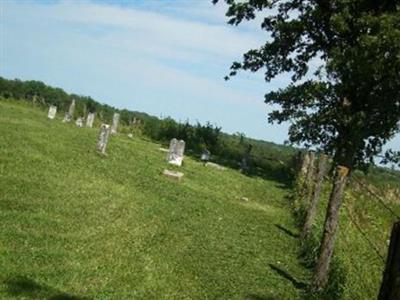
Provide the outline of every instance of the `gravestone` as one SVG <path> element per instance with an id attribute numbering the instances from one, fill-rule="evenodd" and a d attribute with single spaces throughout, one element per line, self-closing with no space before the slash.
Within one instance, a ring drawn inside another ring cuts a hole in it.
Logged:
<path id="1" fill-rule="evenodd" d="M 106 153 L 106 148 L 108 141 L 110 133 L 110 126 L 106 124 L 102 124 L 100 127 L 100 130 L 98 138 L 97 149 L 99 152 L 105 155 Z"/>
<path id="2" fill-rule="evenodd" d="M 83 127 L 83 119 L 84 118 L 80 117 L 75 121 L 76 126 L 79 127 Z"/>
<path id="3" fill-rule="evenodd" d="M 210 160 L 211 154 L 209 150 L 207 149 L 205 149 L 201 155 L 201 161 L 206 162 L 208 162 Z"/>
<path id="4" fill-rule="evenodd" d="M 89 113 L 87 117 L 86 123 L 86 127 L 92 128 L 93 126 L 94 121 L 95 117 L 95 113 Z"/>
<path id="5" fill-rule="evenodd" d="M 177 166 L 181 166 L 182 164 L 185 146 L 185 142 L 182 140 L 179 141 L 175 138 L 171 140 L 170 145 L 169 151 L 167 157 L 168 164 L 169 163 Z"/>
<path id="6" fill-rule="evenodd" d="M 57 111 L 57 107 L 52 105 L 49 108 L 48 114 L 48 118 L 50 119 L 54 119 L 56 115 Z"/>
<path id="7" fill-rule="evenodd" d="M 74 113 L 75 109 L 75 99 L 73 99 L 71 103 L 68 111 L 65 115 L 64 120 L 63 118 L 63 122 L 70 122 L 73 118 Z"/>
<path id="8" fill-rule="evenodd" d="M 163 171 L 163 175 L 167 176 L 168 177 L 179 181 L 183 178 L 184 174 L 180 172 L 175 171 L 171 171 L 166 169 Z"/>
<path id="9" fill-rule="evenodd" d="M 116 134 L 117 132 L 117 130 L 119 122 L 120 115 L 118 113 L 114 113 L 113 118 L 111 129 L 111 134 Z"/>

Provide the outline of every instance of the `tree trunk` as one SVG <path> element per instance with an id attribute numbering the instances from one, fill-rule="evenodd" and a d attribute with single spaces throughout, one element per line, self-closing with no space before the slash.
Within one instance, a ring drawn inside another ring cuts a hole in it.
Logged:
<path id="1" fill-rule="evenodd" d="M 319 255 L 316 267 L 312 284 L 312 288 L 314 291 L 321 290 L 327 284 L 329 273 L 330 262 L 332 257 L 339 221 L 339 212 L 346 183 L 348 177 L 349 169 L 343 166 L 337 166 L 335 176 L 333 188 L 330 197 L 327 210 L 322 241 L 320 246 Z"/>
<path id="2" fill-rule="evenodd" d="M 306 177 L 309 166 L 310 160 L 310 156 L 309 152 L 306 152 L 303 157 L 302 161 L 302 165 L 300 171 L 301 180 L 304 180 L 305 176 Z"/>
<path id="3" fill-rule="evenodd" d="M 309 207 L 307 213 L 303 228 L 302 234 L 302 238 L 305 238 L 309 233 L 315 217 L 320 196 L 321 190 L 323 185 L 323 181 L 327 168 L 327 155 L 321 154 L 319 158 L 318 167 L 318 172 L 315 179 L 315 183 Z"/>
<path id="4" fill-rule="evenodd" d="M 400 222 L 396 222 L 393 226 L 391 234 L 391 237 L 386 264 L 382 282 L 379 295 L 378 300 L 396 300 L 400 299 Z"/>

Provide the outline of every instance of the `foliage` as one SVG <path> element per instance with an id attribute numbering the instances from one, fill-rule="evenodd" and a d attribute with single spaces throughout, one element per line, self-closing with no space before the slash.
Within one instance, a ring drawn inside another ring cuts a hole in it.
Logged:
<path id="1" fill-rule="evenodd" d="M 234 62 L 231 68 L 230 76 L 234 75 L 240 70 L 258 71 L 263 69 L 266 81 L 270 81 L 281 73 L 291 73 L 292 83 L 285 88 L 268 93 L 265 97 L 266 104 L 276 104 L 281 108 L 269 114 L 269 122 L 291 121 L 289 132 L 290 141 L 308 146 L 313 145 L 334 156 L 335 162 L 351 169 L 355 166 L 363 166 L 368 163 L 382 150 L 382 146 L 400 130 L 398 123 L 400 119 L 400 7 L 398 1 L 346 0 L 324 1 L 279 1 L 257 0 L 241 1 L 225 0 L 229 6 L 227 13 L 230 24 L 237 25 L 246 20 L 254 19 L 260 11 L 265 11 L 267 16 L 263 18 L 261 26 L 270 36 L 261 48 L 250 50 L 244 54 L 242 62 Z"/>

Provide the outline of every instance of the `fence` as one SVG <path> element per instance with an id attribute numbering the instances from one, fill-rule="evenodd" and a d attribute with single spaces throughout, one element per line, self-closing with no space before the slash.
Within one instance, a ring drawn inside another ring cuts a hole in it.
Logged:
<path id="1" fill-rule="evenodd" d="M 355 229 L 359 234 L 360 238 L 364 240 L 371 253 L 374 253 L 382 266 L 382 271 L 385 269 L 379 294 L 379 300 L 389 300 L 400 299 L 400 216 L 385 199 L 384 192 L 375 187 L 373 188 L 365 182 L 360 176 L 353 174 L 350 184 L 353 188 L 357 184 L 358 190 L 348 192 L 357 198 L 361 198 L 361 194 L 366 195 L 365 201 L 371 201 L 379 205 L 387 216 L 386 219 L 394 222 L 390 240 L 390 244 L 387 256 L 383 253 L 382 249 L 387 249 L 386 245 L 377 246 L 376 242 L 358 221 L 356 215 L 352 212 L 347 204 L 343 205 L 346 211 L 347 216 Z M 316 186 L 321 173 L 316 171 L 317 168 L 310 166 L 306 169 L 309 170 L 304 175 L 304 166 L 299 170 L 303 169 L 303 182 L 308 185 L 308 189 L 315 191 Z M 313 204 L 311 200 L 316 200 L 311 198 L 308 204 L 309 210 L 315 209 L 315 203 Z M 302 196 L 309 200 L 309 194 L 302 191 Z M 324 174 L 325 181 L 331 181 L 331 177 Z M 313 160 L 308 157 L 305 160 L 312 164 Z M 305 233 L 306 225 L 302 232 Z M 362 279 L 360 284 L 365 284 Z M 313 172 L 312 176 L 308 173 Z M 310 181 L 311 177 L 315 179 Z M 314 175 L 319 174 L 318 177 Z M 364 287 L 368 290 L 367 286 Z"/>

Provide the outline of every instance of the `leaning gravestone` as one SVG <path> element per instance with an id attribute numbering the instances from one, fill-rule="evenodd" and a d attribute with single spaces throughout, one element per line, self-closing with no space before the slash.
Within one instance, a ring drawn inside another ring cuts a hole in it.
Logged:
<path id="1" fill-rule="evenodd" d="M 92 128 L 93 126 L 94 121 L 95 117 L 95 113 L 89 113 L 87 117 L 86 123 L 86 127 Z"/>
<path id="2" fill-rule="evenodd" d="M 110 126 L 106 124 L 102 124 L 100 128 L 99 136 L 98 138 L 97 149 L 100 153 L 105 154 L 106 154 L 106 148 L 108 141 L 108 140 L 110 133 Z"/>
<path id="3" fill-rule="evenodd" d="M 114 113 L 113 118 L 111 129 L 111 134 L 116 134 L 117 132 L 118 125 L 120 116 L 118 113 Z"/>
<path id="4" fill-rule="evenodd" d="M 69 122 L 73 119 L 73 115 L 75 110 L 75 99 L 73 99 L 71 103 L 68 111 L 65 115 L 64 120 L 63 118 L 63 122 Z"/>
<path id="5" fill-rule="evenodd" d="M 170 145 L 169 151 L 167 157 L 167 158 L 168 163 L 179 166 L 183 165 L 182 164 L 185 146 L 185 142 L 182 140 L 179 141 L 175 138 L 171 140 Z"/>
<path id="6" fill-rule="evenodd" d="M 83 127 L 83 118 L 81 117 L 79 117 L 76 121 L 75 123 L 77 127 Z"/>
<path id="7" fill-rule="evenodd" d="M 54 119 L 56 115 L 57 109 L 57 107 L 52 105 L 49 108 L 48 114 L 48 118 L 50 119 Z"/>

